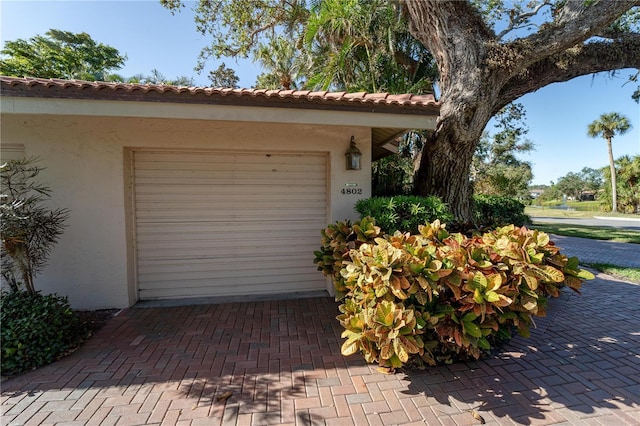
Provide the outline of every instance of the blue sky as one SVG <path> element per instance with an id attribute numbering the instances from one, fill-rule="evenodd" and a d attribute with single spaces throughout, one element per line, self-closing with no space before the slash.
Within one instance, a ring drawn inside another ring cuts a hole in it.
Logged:
<path id="1" fill-rule="evenodd" d="M 87 32 L 94 40 L 115 47 L 128 58 L 124 68 L 117 72 L 122 75 L 147 74 L 155 68 L 170 78 L 184 75 L 193 76 L 198 85 L 208 85 L 207 74 L 222 62 L 234 69 L 240 78 L 240 87 L 252 87 L 260 68 L 250 61 L 237 62 L 230 58 L 211 62 L 199 76 L 193 71 L 200 50 L 207 45 L 208 38 L 197 33 L 189 5 L 181 13 L 173 15 L 155 0 L 133 1 L 14 1 L 0 0 L 1 41 L 29 38 L 53 28 L 75 32 Z M 640 154 L 640 106 L 630 98 L 635 86 L 625 83 L 634 70 L 622 70 L 613 78 L 607 75 L 581 77 L 565 83 L 556 83 L 524 96 L 518 101 L 525 105 L 529 130 L 528 138 L 536 145 L 536 151 L 521 158 L 533 163 L 534 184 L 548 184 L 571 171 L 578 172 L 584 167 L 599 168 L 608 165 L 606 144 L 602 139 L 590 139 L 586 134 L 587 125 L 604 113 L 618 112 L 630 118 L 633 129 L 625 135 L 615 137 L 613 147 L 615 157 Z"/>

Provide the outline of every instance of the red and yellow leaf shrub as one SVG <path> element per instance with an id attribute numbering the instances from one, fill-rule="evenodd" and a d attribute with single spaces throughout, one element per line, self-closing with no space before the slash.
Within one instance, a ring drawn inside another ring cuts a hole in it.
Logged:
<path id="1" fill-rule="evenodd" d="M 584 279 L 593 279 L 593 274 L 579 268 L 577 258 L 566 258 L 544 233 L 512 225 L 469 238 L 461 234 L 449 234 L 439 221 L 420 227 L 418 234 L 402 233 L 383 235 L 372 218 L 366 217 L 358 223 L 339 222 L 322 231 L 322 246 L 315 259 L 318 269 L 332 277 L 337 293 L 336 299 L 342 302 L 338 319 L 345 330 L 342 335 L 346 339 L 342 347 L 343 356 L 362 352 L 367 361 L 394 368 L 400 367 L 409 362 L 432 365 L 460 360 L 477 359 L 499 341 L 510 338 L 514 329 L 527 338 L 534 316 L 544 316 L 548 297 L 558 297 L 562 285 L 578 291 Z"/>

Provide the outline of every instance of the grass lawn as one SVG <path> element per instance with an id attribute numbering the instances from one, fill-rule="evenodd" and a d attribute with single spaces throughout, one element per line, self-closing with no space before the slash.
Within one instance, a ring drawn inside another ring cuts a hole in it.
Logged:
<path id="1" fill-rule="evenodd" d="M 547 233 L 566 236 L 621 242 L 640 244 L 640 233 L 636 231 L 627 230 L 608 227 L 584 226 L 580 225 L 545 223 L 539 223 L 531 226 L 531 228 L 537 229 Z"/>
<path id="2" fill-rule="evenodd" d="M 640 268 L 624 268 L 609 264 L 593 263 L 592 264 L 588 264 L 588 266 L 613 277 L 629 281 L 640 284 Z"/>
<path id="3" fill-rule="evenodd" d="M 568 202 L 567 205 L 570 209 L 560 209 L 547 207 L 531 206 L 525 206 L 525 214 L 531 217 L 558 217 L 581 218 L 590 218 L 596 216 L 631 218 L 639 218 L 640 216 L 636 214 L 628 214 L 605 212 L 599 210 L 599 205 L 587 204 L 588 203 L 598 203 L 596 202 Z"/>

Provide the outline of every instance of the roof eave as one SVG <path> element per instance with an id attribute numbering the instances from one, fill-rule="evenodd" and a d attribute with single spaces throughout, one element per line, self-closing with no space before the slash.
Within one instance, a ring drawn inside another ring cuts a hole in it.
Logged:
<path id="1" fill-rule="evenodd" d="M 234 121 L 245 122 L 262 122 L 299 124 L 360 126 L 396 129 L 430 129 L 434 127 L 437 115 L 383 113 L 367 111 L 351 111 L 346 115 L 343 110 L 299 108 L 296 104 L 277 108 L 262 106 L 250 106 L 129 101 L 48 98 L 8 96 L 4 93 L 0 100 L 2 114 L 20 114 L 92 116 L 128 117 L 149 118 Z"/>

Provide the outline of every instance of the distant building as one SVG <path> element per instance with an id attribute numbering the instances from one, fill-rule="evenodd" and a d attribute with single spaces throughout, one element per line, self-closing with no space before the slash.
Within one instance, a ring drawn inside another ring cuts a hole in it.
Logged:
<path id="1" fill-rule="evenodd" d="M 540 195 L 544 193 L 546 191 L 543 189 L 531 189 L 529 193 L 530 195 L 533 199 L 537 199 Z"/>
<path id="2" fill-rule="evenodd" d="M 581 201 L 595 201 L 597 198 L 597 191 L 582 191 L 578 196 L 578 200 Z"/>

